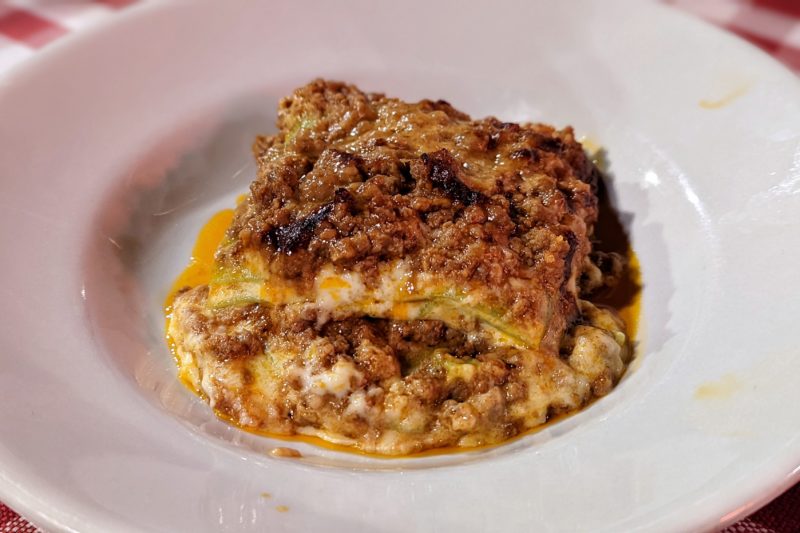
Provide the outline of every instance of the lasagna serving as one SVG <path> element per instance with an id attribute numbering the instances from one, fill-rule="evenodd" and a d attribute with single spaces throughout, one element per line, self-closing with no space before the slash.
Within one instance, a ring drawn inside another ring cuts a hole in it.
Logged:
<path id="1" fill-rule="evenodd" d="M 568 127 L 559 131 L 547 125 L 506 123 L 493 118 L 474 120 L 442 100 L 408 103 L 341 83 L 316 80 L 279 102 L 277 135 L 257 137 L 253 148 L 259 171 L 217 251 L 210 283 L 181 291 L 174 300 L 169 330 L 183 380 L 205 397 L 218 414 L 244 428 L 284 435 L 305 434 L 377 454 L 396 455 L 443 447 L 469 447 L 500 442 L 607 394 L 619 380 L 631 355 L 624 324 L 613 310 L 592 304 L 590 295 L 617 280 L 623 267 L 619 256 L 592 251 L 593 228 L 598 218 L 597 188 L 600 174 Z"/>

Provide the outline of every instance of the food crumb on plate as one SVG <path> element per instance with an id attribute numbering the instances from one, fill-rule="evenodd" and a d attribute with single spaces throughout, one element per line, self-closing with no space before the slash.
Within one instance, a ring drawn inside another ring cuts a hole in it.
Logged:
<path id="1" fill-rule="evenodd" d="M 287 447 L 277 447 L 270 450 L 270 455 L 275 457 L 292 458 L 302 458 L 302 453 L 295 449 Z"/>

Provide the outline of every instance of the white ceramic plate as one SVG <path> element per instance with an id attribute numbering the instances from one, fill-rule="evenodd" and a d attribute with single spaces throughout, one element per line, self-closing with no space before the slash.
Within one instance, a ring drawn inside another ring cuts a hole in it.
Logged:
<path id="1" fill-rule="evenodd" d="M 800 461 L 797 264 L 800 221 L 800 83 L 767 56 L 724 33 L 656 5 L 638 2 L 493 2 L 493 6 L 411 0 L 391 3 L 173 2 L 136 6 L 107 26 L 64 40 L 0 81 L 0 497 L 47 529 L 89 531 L 651 531 L 713 529 L 753 511 L 797 480 Z M 408 99 L 444 98 L 474 115 L 569 124 L 607 150 L 615 199 L 643 265 L 644 299 L 638 360 L 616 391 L 583 412 L 536 434 L 492 450 L 420 459 L 380 460 L 298 445 L 306 457 L 299 461 L 273 459 L 264 453 L 278 442 L 247 434 L 218 422 L 204 405 L 174 381 L 175 369 L 163 342 L 161 303 L 173 277 L 182 269 L 201 223 L 245 190 L 253 172 L 248 143 L 257 132 L 272 132 L 276 99 L 316 75 L 343 79 Z"/>

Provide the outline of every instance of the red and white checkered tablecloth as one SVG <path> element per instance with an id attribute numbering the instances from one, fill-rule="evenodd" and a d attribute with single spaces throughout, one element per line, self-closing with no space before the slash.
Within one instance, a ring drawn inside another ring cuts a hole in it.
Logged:
<path id="1" fill-rule="evenodd" d="M 37 50 L 66 35 L 92 25 L 101 23 L 129 5 L 147 0 L 0 0 L 0 74 L 35 55 Z M 692 13 L 736 33 L 767 52 L 800 75 L 800 0 L 661 0 L 682 10 Z M 800 483 L 758 512 L 726 529 L 724 533 L 787 533 L 800 532 Z M 0 533 L 31 533 L 41 531 L 0 502 Z"/>

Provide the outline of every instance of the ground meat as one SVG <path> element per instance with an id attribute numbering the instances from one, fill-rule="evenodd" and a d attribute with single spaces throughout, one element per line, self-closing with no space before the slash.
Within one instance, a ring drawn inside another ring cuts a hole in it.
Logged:
<path id="1" fill-rule="evenodd" d="M 471 446 L 503 440 L 608 392 L 619 377 L 626 358 L 622 326 L 604 312 L 578 300 L 581 290 L 593 290 L 620 273 L 616 256 L 591 255 L 591 232 L 598 215 L 597 189 L 599 173 L 569 129 L 557 130 L 547 125 L 505 123 L 492 117 L 475 121 L 443 100 L 408 103 L 341 83 L 317 80 L 295 91 L 278 105 L 278 135 L 257 138 L 253 146 L 259 170 L 246 201 L 238 208 L 224 244 L 217 253 L 217 265 L 237 274 L 247 265 L 260 264 L 257 274 L 270 281 L 262 290 L 286 289 L 307 297 L 273 303 L 260 299 L 212 305 L 208 287 L 200 287 L 177 296 L 170 330 L 186 382 L 205 394 L 216 409 L 245 427 L 287 434 L 303 431 L 350 442 L 364 450 L 397 455 L 445 445 Z M 401 260 L 408 272 L 423 273 L 442 282 L 443 317 L 406 318 L 342 312 L 317 304 L 312 295 L 324 269 L 359 275 L 359 290 L 376 292 L 386 272 L 381 267 Z M 447 301 L 480 293 L 480 299 L 458 304 L 472 310 L 458 321 L 447 319 Z M 480 323 L 494 321 L 494 334 L 487 334 Z"/>
<path id="2" fill-rule="evenodd" d="M 410 104 L 378 94 L 363 93 L 349 84 L 316 80 L 283 100 L 279 106 L 278 135 L 271 139 L 259 138 L 254 146 L 260 168 L 245 206 L 239 210 L 229 233 L 238 245 L 227 248 L 223 262 L 235 262 L 245 249 L 261 256 L 273 275 L 306 291 L 322 267 L 331 263 L 341 269 L 362 272 L 369 287 L 376 283 L 377 264 L 397 259 L 409 261 L 412 269 L 445 277 L 456 286 L 481 285 L 495 287 L 495 307 L 513 310 L 515 320 L 543 321 L 536 313 L 548 306 L 559 312 L 549 313 L 547 342 L 560 337 L 563 327 L 576 317 L 577 277 L 590 250 L 588 231 L 597 217 L 596 170 L 569 128 L 559 131 L 545 125 L 504 123 L 492 118 L 473 120 L 443 101 Z M 529 294 L 520 296 L 520 287 L 509 284 L 511 278 L 530 280 Z M 545 297 L 551 304 L 519 305 L 520 298 L 532 303 Z"/>

